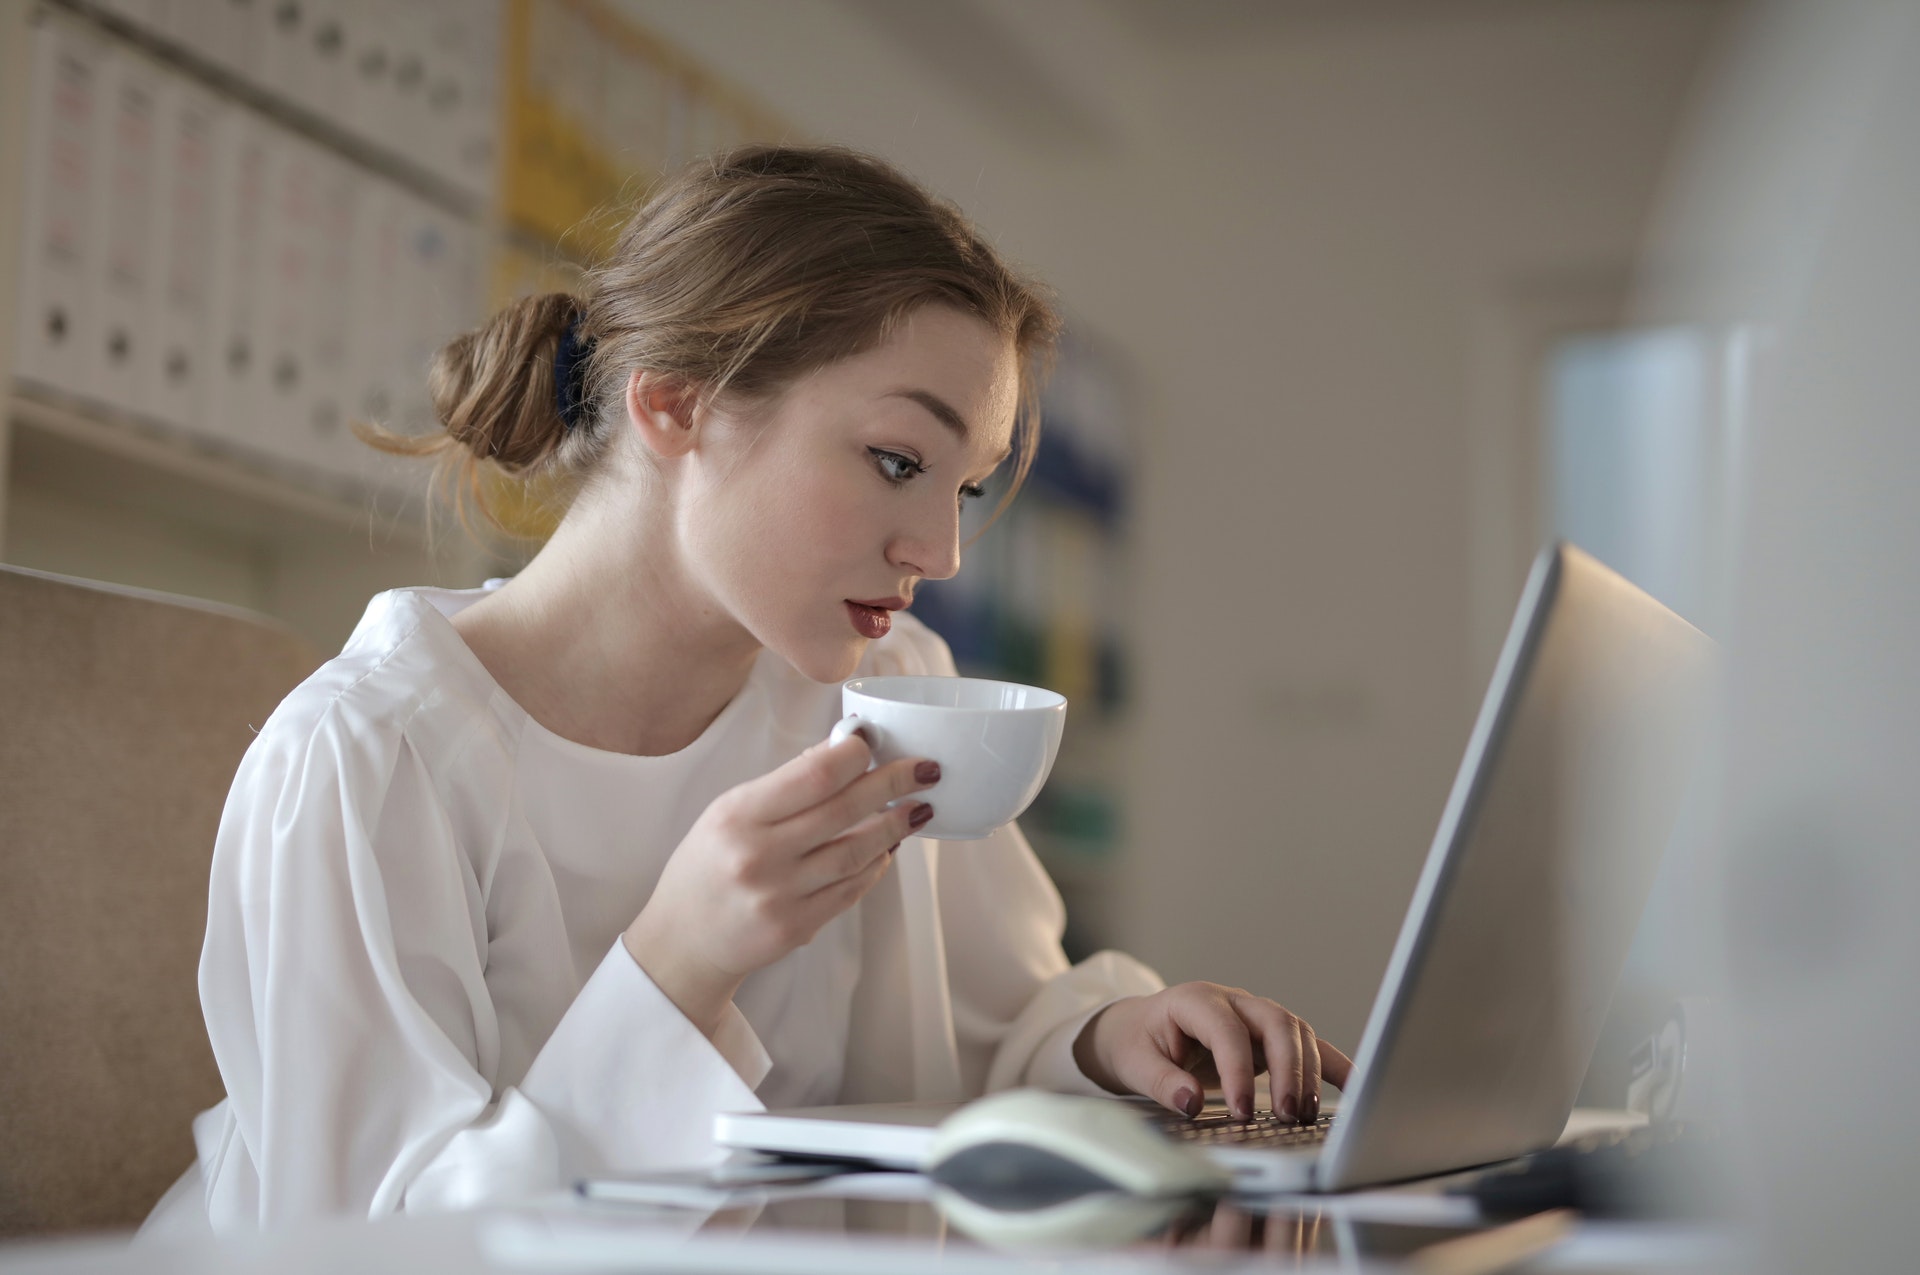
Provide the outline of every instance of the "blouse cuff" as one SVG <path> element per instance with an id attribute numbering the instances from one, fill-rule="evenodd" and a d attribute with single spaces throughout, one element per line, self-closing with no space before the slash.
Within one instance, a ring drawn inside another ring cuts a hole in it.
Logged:
<path id="1" fill-rule="evenodd" d="M 772 1061 L 759 1038 L 745 1017 L 733 1002 L 729 1001 L 711 1040 L 713 1047 L 732 1068 L 748 1088 L 756 1090 L 771 1069 Z M 642 977 L 652 986 L 651 978 L 634 962 Z M 655 991 L 665 1001 L 664 993 L 659 993 L 656 984 Z"/>
<path id="2" fill-rule="evenodd" d="M 764 1048 L 737 1008 L 731 1007 L 711 1041 L 681 1013 L 618 941 L 582 989 L 534 1061 L 519 1089 L 549 1116 L 561 1136 L 562 1154 L 573 1173 L 701 1164 L 722 1158 L 712 1139 L 713 1116 L 720 1112 L 765 1110 L 753 1091 L 772 1066 Z"/>
<path id="3" fill-rule="evenodd" d="M 1058 1093 L 1111 1097 L 1112 1093 L 1085 1075 L 1074 1056 L 1074 1046 L 1080 1034 L 1093 1017 L 1123 997 L 1113 997 L 1068 1020 L 1043 1038 L 1028 1066 L 1025 1080 L 1028 1085 Z"/>

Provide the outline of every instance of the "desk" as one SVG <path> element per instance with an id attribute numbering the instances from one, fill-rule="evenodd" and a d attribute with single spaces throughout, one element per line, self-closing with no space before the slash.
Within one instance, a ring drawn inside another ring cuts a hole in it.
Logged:
<path id="1" fill-rule="evenodd" d="M 785 1275 L 892 1275 L 936 1268 L 945 1275 L 1025 1275 L 1029 1272 L 1262 1271 L 1406 1271 L 1403 1263 L 1341 1256 L 1334 1217 L 1279 1213 L 1256 1224 L 1244 1215 L 1200 1225 L 1179 1248 L 1157 1244 L 1106 1252 L 1006 1253 L 975 1244 L 948 1231 L 929 1231 L 934 1215 L 906 1206 L 891 1213 L 899 1233 L 792 1231 L 793 1209 L 786 1210 L 782 1229 L 704 1230 L 689 1236 L 609 1213 L 557 1207 L 417 1218 L 324 1223 L 260 1237 L 171 1245 L 129 1246 L 124 1239 L 65 1241 L 0 1248 L 0 1269 L 12 1275 L 316 1275 L 349 1272 L 359 1275 L 530 1275 L 534 1272 L 779 1272 Z M 1709 1273 L 1749 1269 L 1726 1237 L 1691 1229 L 1604 1224 L 1583 1227 L 1527 1269 L 1575 1274 L 1649 1269 Z M 888 1211 L 855 1202 L 816 1201 L 816 1224 L 840 1208 L 858 1224 L 885 1223 Z"/>
<path id="2" fill-rule="evenodd" d="M 440 1275 L 459 1271 L 519 1275 L 543 1271 L 782 1272 L 794 1275 L 888 1275 L 936 1268 L 945 1275 L 1016 1272 L 1192 1270 L 1407 1270 L 1396 1257 L 1476 1220 L 1471 1203 L 1441 1193 L 1446 1180 L 1339 1197 L 1288 1197 L 1197 1205 L 1136 1218 L 1152 1234 L 1104 1247 L 996 1247 L 993 1236 L 978 1237 L 913 1174 L 862 1174 L 697 1210 L 586 1204 L 567 1197 L 466 1214 L 311 1224 L 263 1236 L 185 1243 L 128 1245 L 123 1237 L 0 1247 L 0 1269 L 12 1275 L 224 1275 L 350 1271 L 379 1275 Z M 1697 1228 L 1585 1223 L 1528 1269 L 1577 1272 L 1647 1269 L 1711 1271 L 1739 1269 L 1729 1238 Z M 1105 1220 L 1122 1233 L 1129 1219 L 1117 1216 Z"/>

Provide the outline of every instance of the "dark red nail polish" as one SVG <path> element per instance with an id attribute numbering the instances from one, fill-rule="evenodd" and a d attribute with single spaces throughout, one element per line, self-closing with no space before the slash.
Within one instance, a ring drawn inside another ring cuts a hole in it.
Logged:
<path id="1" fill-rule="evenodd" d="M 941 776 L 941 768 L 938 762 L 929 760 L 919 762 L 914 768 L 914 776 L 917 782 L 930 785 L 937 782 Z"/>
<path id="2" fill-rule="evenodd" d="M 1197 1116 L 1198 1102 L 1198 1096 L 1192 1088 L 1183 1087 L 1174 1094 L 1173 1106 L 1189 1118 Z"/>
<path id="3" fill-rule="evenodd" d="M 919 828 L 932 819 L 934 812 L 932 805 L 923 802 L 918 804 L 911 812 L 909 818 L 910 827 Z"/>
<path id="4" fill-rule="evenodd" d="M 897 842 L 886 851 L 889 856 L 895 855 L 900 847 L 900 843 Z"/>

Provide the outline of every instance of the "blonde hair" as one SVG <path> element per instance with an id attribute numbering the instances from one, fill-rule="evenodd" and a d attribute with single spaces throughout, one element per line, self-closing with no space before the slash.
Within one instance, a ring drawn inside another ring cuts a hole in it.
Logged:
<path id="1" fill-rule="evenodd" d="M 703 407 L 725 394 L 751 404 L 770 400 L 807 372 L 880 345 L 909 313 L 927 304 L 944 304 L 975 316 L 1014 344 L 1021 370 L 1021 401 L 1007 501 L 1025 478 L 1037 446 L 1037 396 L 1059 337 L 1060 321 L 1041 289 L 1008 266 L 953 205 L 932 196 L 886 162 L 844 148 L 755 145 L 695 163 L 664 182 L 627 223 L 610 258 L 589 273 L 585 297 L 554 293 L 519 299 L 438 352 L 428 378 L 443 433 L 412 438 L 364 430 L 361 436 L 386 451 L 438 457 L 458 493 L 499 527 L 479 479 L 483 461 L 517 476 L 590 473 L 618 433 L 624 389 L 633 370 L 653 371 L 688 384 Z M 553 362 L 563 334 L 573 325 L 585 351 L 582 408 L 570 429 L 557 408 Z"/>

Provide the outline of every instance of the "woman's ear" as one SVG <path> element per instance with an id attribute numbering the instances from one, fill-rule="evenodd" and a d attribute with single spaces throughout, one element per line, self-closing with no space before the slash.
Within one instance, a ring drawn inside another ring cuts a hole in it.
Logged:
<path id="1" fill-rule="evenodd" d="M 646 370 L 636 370 L 630 377 L 625 389 L 625 404 L 628 421 L 650 453 L 661 460 L 685 455 L 694 445 L 697 432 L 697 396 L 682 382 Z"/>

